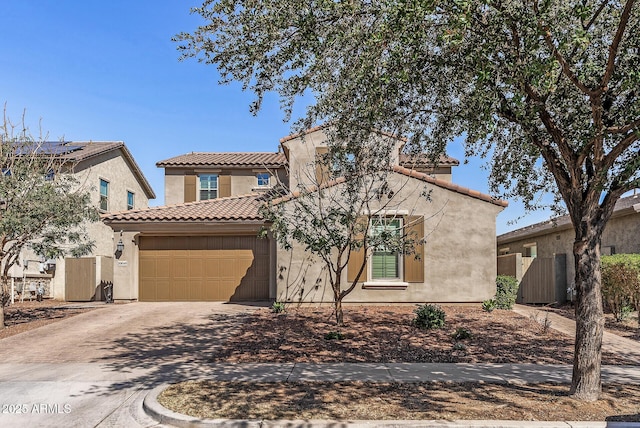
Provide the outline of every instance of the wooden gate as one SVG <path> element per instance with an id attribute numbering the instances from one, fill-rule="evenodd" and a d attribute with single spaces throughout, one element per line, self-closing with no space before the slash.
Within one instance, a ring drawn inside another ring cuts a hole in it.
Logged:
<path id="1" fill-rule="evenodd" d="M 113 284 L 113 261 L 112 257 L 98 256 L 97 257 L 65 258 L 65 301 L 86 301 L 103 300 L 103 295 L 102 291 L 105 284 L 109 283 Z"/>
<path id="2" fill-rule="evenodd" d="M 547 258 L 522 257 L 520 253 L 498 257 L 498 274 L 514 276 L 520 283 L 517 299 L 517 303 L 530 304 L 539 304 L 562 303 L 566 301 L 566 254 L 557 254 L 553 257 Z"/>

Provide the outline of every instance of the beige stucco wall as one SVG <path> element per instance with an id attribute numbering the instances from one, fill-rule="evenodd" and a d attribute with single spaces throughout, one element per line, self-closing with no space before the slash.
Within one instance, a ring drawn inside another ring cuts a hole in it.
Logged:
<path id="1" fill-rule="evenodd" d="M 270 186 L 275 186 L 279 181 L 286 185 L 288 182 L 285 169 L 281 168 L 276 170 L 241 168 L 243 169 L 216 169 L 211 171 L 212 174 L 231 175 L 231 196 L 242 195 L 268 190 L 270 187 L 257 187 L 257 172 L 269 172 L 272 176 L 270 182 Z M 199 168 L 197 173 L 192 169 L 185 169 L 167 168 L 165 171 L 165 205 L 171 205 L 184 203 L 184 175 L 203 174 L 207 171 Z"/>
<path id="2" fill-rule="evenodd" d="M 170 205 L 178 204 L 184 202 L 184 172 L 175 171 L 167 169 L 165 171 L 164 194 L 164 205 Z"/>
<path id="3" fill-rule="evenodd" d="M 80 183 L 81 188 L 89 192 L 95 205 L 99 205 L 99 180 L 103 179 L 109 182 L 109 212 L 125 211 L 127 207 L 127 191 L 134 192 L 134 204 L 136 209 L 148 207 L 149 200 L 144 190 L 131 169 L 129 164 L 122 155 L 121 150 L 115 150 L 82 162 L 76 165 L 73 172 Z M 85 256 L 97 256 L 114 257 L 116 239 L 111 228 L 99 221 L 82 226 L 95 242 L 94 252 Z M 56 267 L 51 279 L 52 297 L 63 301 L 65 297 L 65 260 L 59 257 L 56 261 Z M 22 266 L 13 266 L 12 275 L 20 278 L 23 273 Z M 32 261 L 28 267 L 27 272 L 38 272 L 38 264 Z M 22 258 L 35 260 L 37 258 L 31 251 L 25 251 Z M 118 293 L 117 284 L 113 293 Z"/>
<path id="4" fill-rule="evenodd" d="M 501 242 L 498 246 L 498 251 L 508 248 L 510 254 L 524 252 L 524 245 L 532 243 L 537 244 L 537 257 L 549 258 L 556 254 L 566 254 L 566 282 L 568 288 L 573 288 L 575 284 L 575 263 L 573 255 L 573 245 L 575 238 L 573 227 L 558 229 L 550 229 L 543 234 L 520 239 L 508 242 Z M 601 247 L 615 247 L 615 253 L 640 253 L 640 213 L 621 215 L 614 215 L 610 220 L 603 234 Z"/>
<path id="5" fill-rule="evenodd" d="M 292 139 L 283 143 L 288 152 L 289 172 L 290 170 L 289 180 L 290 188 L 295 191 L 296 189 L 303 188 L 303 189 L 316 184 L 315 171 L 315 165 L 316 147 L 327 147 L 327 136 L 322 128 Z M 396 165 L 399 163 L 399 152 L 404 143 L 403 141 L 380 135 L 377 135 L 376 138 L 393 141 L 397 149 L 392 151 L 392 157 L 389 164 Z"/>
<path id="6" fill-rule="evenodd" d="M 400 213 L 424 216 L 426 240 L 424 254 L 425 282 L 408 284 L 405 290 L 386 290 L 364 289 L 360 283 L 344 302 L 479 302 L 491 298 L 495 293 L 496 259 L 496 215 L 503 209 L 499 206 L 397 174 L 393 174 L 390 181 L 391 188 L 397 189 L 394 201 L 403 201 L 396 206 L 388 206 L 387 210 L 396 210 Z M 277 276 L 277 300 L 301 302 L 331 302 L 333 297 L 326 272 L 322 264 L 306 253 L 301 245 L 294 245 L 293 250 L 288 251 L 278 247 Z M 425 190 L 431 192 L 429 201 L 419 195 Z M 347 284 L 345 272 L 342 284 Z"/>

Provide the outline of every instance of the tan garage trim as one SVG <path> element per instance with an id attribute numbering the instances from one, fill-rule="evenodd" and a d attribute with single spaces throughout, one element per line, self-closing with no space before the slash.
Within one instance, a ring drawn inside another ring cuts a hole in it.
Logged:
<path id="1" fill-rule="evenodd" d="M 269 296 L 269 241 L 252 236 L 162 237 L 140 237 L 139 267 L 139 300 L 144 301 L 245 301 L 266 300 Z"/>

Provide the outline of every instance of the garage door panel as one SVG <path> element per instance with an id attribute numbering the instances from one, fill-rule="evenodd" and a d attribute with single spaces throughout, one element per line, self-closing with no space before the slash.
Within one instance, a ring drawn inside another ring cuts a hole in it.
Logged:
<path id="1" fill-rule="evenodd" d="M 172 288 L 173 286 L 171 280 L 156 280 L 154 286 L 155 284 L 155 301 L 171 301 L 175 299 L 173 299 Z"/>
<path id="2" fill-rule="evenodd" d="M 183 300 L 212 301 L 235 301 L 268 299 L 270 258 L 268 240 L 258 239 L 254 236 L 196 237 L 143 237 L 140 241 L 139 295 L 141 300 L 176 301 Z"/>
<path id="3" fill-rule="evenodd" d="M 193 254 L 195 252 L 190 252 L 191 256 L 188 261 L 188 278 L 203 278 L 205 275 L 204 271 L 204 267 L 206 263 L 206 260 L 200 252 Z"/>

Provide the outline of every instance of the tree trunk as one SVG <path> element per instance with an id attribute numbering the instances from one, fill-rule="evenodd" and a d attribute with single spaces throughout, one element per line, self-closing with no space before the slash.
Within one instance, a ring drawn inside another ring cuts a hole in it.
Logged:
<path id="1" fill-rule="evenodd" d="M 603 308 L 601 291 L 600 242 L 601 233 L 599 228 L 593 227 L 588 228 L 576 227 L 576 240 L 574 244 L 575 276 L 575 283 L 577 296 L 575 313 L 576 319 L 575 353 L 574 358 L 572 383 L 570 393 L 576 399 L 587 401 L 594 401 L 599 398 L 601 391 L 601 351 L 604 322 Z"/>
<path id="2" fill-rule="evenodd" d="M 3 330 L 5 327 L 5 319 L 4 310 L 4 306 L 1 301 L 0 304 L 0 330 Z"/>
<path id="3" fill-rule="evenodd" d="M 337 326 L 341 326 L 340 327 L 344 325 L 342 303 L 340 298 L 339 298 L 335 300 L 335 313 Z"/>

